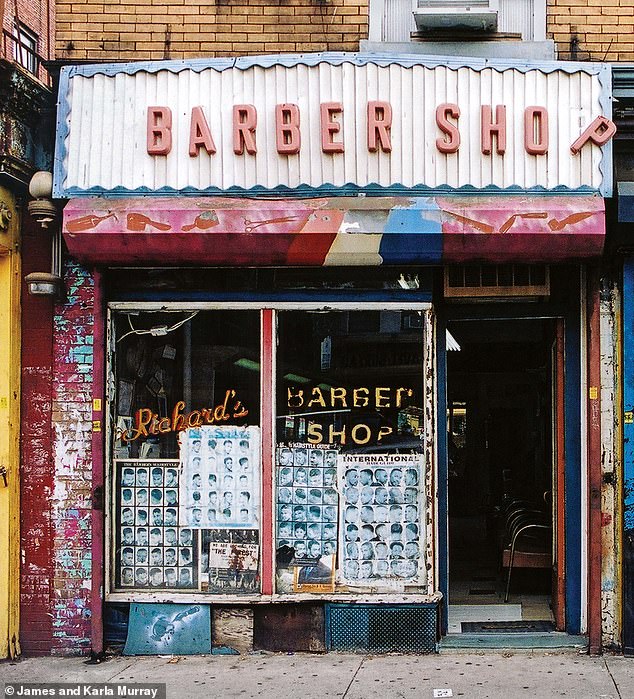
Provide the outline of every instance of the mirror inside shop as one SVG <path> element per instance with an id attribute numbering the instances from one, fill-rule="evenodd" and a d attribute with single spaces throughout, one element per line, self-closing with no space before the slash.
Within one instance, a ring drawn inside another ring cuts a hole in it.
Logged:
<path id="1" fill-rule="evenodd" d="M 261 593 L 263 547 L 274 547 L 275 591 L 280 594 L 385 591 L 419 591 L 425 583 L 424 525 L 424 312 L 391 310 L 353 311 L 280 311 L 275 313 L 274 392 L 261 385 L 262 342 L 260 310 L 114 311 L 110 362 L 112 442 L 111 497 L 112 504 L 112 592 L 153 591 L 242 595 Z M 276 425 L 272 478 L 262 478 L 261 418 Z M 273 542 L 261 530 L 263 507 L 272 508 Z M 262 493 L 262 484 L 273 481 L 272 492 Z"/>

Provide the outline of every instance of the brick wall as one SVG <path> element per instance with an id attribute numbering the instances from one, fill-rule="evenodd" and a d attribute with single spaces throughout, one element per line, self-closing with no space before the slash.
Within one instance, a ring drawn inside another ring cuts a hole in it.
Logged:
<path id="1" fill-rule="evenodd" d="M 65 268 L 66 303 L 53 307 L 48 299 L 23 295 L 23 329 L 21 494 L 22 504 L 21 525 L 22 557 L 21 580 L 21 644 L 25 655 L 70 654 L 89 653 L 91 645 L 91 549 L 92 439 L 93 281 L 89 273 L 72 262 Z M 50 241 L 25 218 L 24 240 L 25 258 L 24 273 L 50 268 Z"/>
<path id="2" fill-rule="evenodd" d="M 599 61 L 634 61 L 634 3 L 630 0 L 548 0 L 548 35 L 555 40 L 559 59 L 566 60 Z"/>
<path id="3" fill-rule="evenodd" d="M 38 36 L 38 53 L 45 59 L 52 58 L 52 38 L 54 30 L 54 14 L 55 0 L 16 0 L 5 0 L 0 2 L 0 8 L 4 5 L 3 28 L 13 35 L 14 24 L 17 20 Z M 7 52 L 11 53 L 13 47 L 8 45 Z M 4 39 L 2 45 L 4 52 Z"/>
<path id="4" fill-rule="evenodd" d="M 116 4 L 100 3 L 96 0 L 56 0 L 56 58 L 68 60 L 113 60 L 218 57 L 246 54 L 315 51 L 357 51 L 359 40 L 367 38 L 368 0 L 201 0 L 133 0 Z M 548 0 L 548 36 L 556 41 L 559 58 L 595 61 L 634 61 L 634 4 L 629 0 Z M 41 6 L 47 0 L 37 0 Z"/>
<path id="5" fill-rule="evenodd" d="M 84 653 L 90 651 L 91 581 L 91 518 L 92 462 L 91 448 L 92 410 L 93 311 L 94 285 L 90 274 L 70 261 L 66 267 L 64 276 L 68 298 L 66 304 L 56 307 L 53 335 L 53 374 L 55 378 L 52 405 L 54 474 L 55 480 L 51 503 L 53 547 L 52 624 L 52 652 L 61 654 Z"/>
<path id="6" fill-rule="evenodd" d="M 357 51 L 360 39 L 367 38 L 367 0 L 216 0 L 134 0 L 117 4 L 95 4 L 94 0 L 58 0 L 56 7 L 56 54 L 59 59 L 93 60 L 190 58 L 195 57 L 218 57 L 246 54 L 315 51 Z"/>
<path id="7" fill-rule="evenodd" d="M 54 485 L 52 446 L 51 405 L 52 395 L 53 305 L 49 298 L 30 296 L 23 284 L 22 295 L 21 473 L 21 586 L 20 635 L 22 650 L 26 655 L 44 655 L 50 653 L 52 642 L 52 621 L 50 616 L 51 592 L 53 579 L 51 501 Z M 31 272 L 50 269 L 51 246 L 41 229 L 26 212 L 22 219 L 23 277 Z"/>

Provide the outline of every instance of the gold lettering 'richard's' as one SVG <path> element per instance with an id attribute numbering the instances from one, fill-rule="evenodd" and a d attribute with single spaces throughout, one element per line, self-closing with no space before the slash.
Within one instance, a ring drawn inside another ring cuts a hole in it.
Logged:
<path id="1" fill-rule="evenodd" d="M 234 389 L 226 390 L 223 402 L 212 408 L 204 408 L 184 413 L 185 405 L 184 401 L 177 402 L 173 409 L 170 417 L 161 416 L 147 407 L 141 408 L 135 412 L 133 428 L 121 432 L 121 440 L 128 442 L 134 441 L 140 437 L 154 436 L 171 432 L 179 432 L 194 427 L 200 427 L 204 425 L 221 424 L 230 420 L 239 420 L 246 417 L 249 413 L 248 409 L 243 405 Z"/>

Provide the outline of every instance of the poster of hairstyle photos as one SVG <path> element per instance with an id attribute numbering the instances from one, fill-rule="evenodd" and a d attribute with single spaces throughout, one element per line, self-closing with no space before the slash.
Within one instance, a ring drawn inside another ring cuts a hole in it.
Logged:
<path id="1" fill-rule="evenodd" d="M 179 521 L 181 525 L 197 529 L 230 528 L 259 528 L 260 489 L 259 466 L 260 462 L 259 442 L 260 432 L 258 427 L 205 426 L 198 428 L 190 428 L 181 434 L 181 466 L 180 483 L 182 496 L 179 509 Z"/>
<path id="2" fill-rule="evenodd" d="M 338 510 L 338 494 L 336 489 L 337 473 L 337 450 L 320 448 L 307 444 L 294 444 L 287 446 L 278 446 L 276 453 L 276 495 L 277 547 L 289 547 L 295 551 L 291 565 L 302 565 L 318 561 L 320 557 L 335 555 L 337 548 Z"/>
<path id="3" fill-rule="evenodd" d="M 178 461 L 124 461 L 115 461 L 115 491 L 117 519 L 115 574 L 115 586 L 119 588 L 144 589 L 198 589 L 198 560 L 197 533 L 191 528 L 178 526 L 179 489 Z"/>
<path id="4" fill-rule="evenodd" d="M 419 454 L 374 454 L 370 455 L 339 455 L 339 473 L 342 490 L 342 543 L 343 577 L 346 583 L 355 584 L 362 582 L 374 584 L 384 582 L 397 585 L 401 582 L 415 582 L 419 574 L 421 530 L 420 477 L 423 456 Z"/>

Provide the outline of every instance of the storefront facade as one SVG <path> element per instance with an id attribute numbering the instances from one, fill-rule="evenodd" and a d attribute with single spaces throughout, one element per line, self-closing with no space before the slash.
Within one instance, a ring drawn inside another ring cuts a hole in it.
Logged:
<path id="1" fill-rule="evenodd" d="M 505 574 L 504 622 L 522 622 L 522 600 L 513 599 L 526 567 L 544 577 L 539 591 L 552 629 L 601 637 L 600 589 L 593 580 L 593 464 L 602 439 L 589 416 L 598 405 L 597 346 L 592 342 L 605 228 L 604 198 L 611 195 L 610 73 L 604 66 L 574 64 L 504 65 L 338 54 L 63 68 L 61 76 L 54 195 L 65 200 L 63 233 L 68 249 L 68 302 L 60 311 L 58 392 L 77 399 L 76 419 L 57 428 L 56 467 L 68 480 L 67 503 L 75 501 L 82 524 L 71 537 L 73 550 L 89 552 L 82 632 L 96 653 L 103 651 L 103 611 L 118 610 L 143 637 L 143 620 L 173 616 L 170 633 L 150 633 L 143 643 L 163 652 L 188 624 L 214 625 L 214 645 L 222 645 L 223 614 L 240 609 L 253 636 L 270 649 L 434 650 L 440 636 L 467 622 L 463 608 L 496 585 L 488 573 L 502 563 Z M 508 550 L 516 513 L 534 529 L 533 550 Z M 75 491 L 77 476 L 90 483 L 91 503 Z"/>

